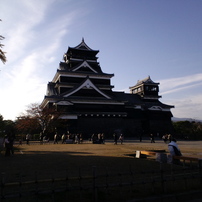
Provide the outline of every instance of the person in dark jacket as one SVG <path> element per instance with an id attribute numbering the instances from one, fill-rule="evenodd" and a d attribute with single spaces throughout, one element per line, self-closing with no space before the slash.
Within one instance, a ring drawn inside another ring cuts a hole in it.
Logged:
<path id="1" fill-rule="evenodd" d="M 5 156 L 10 156 L 10 144 L 8 135 L 5 135 L 4 141 L 5 151 Z"/>

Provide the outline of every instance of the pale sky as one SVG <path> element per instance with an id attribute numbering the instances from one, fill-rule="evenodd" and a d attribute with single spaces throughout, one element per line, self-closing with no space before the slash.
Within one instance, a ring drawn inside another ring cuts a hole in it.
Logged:
<path id="1" fill-rule="evenodd" d="M 0 0 L 0 34 L 6 38 L 1 42 L 4 44 L 3 51 L 7 52 L 6 56 L 8 61 L 5 65 L 0 62 L 0 96 L 0 114 L 6 119 L 14 120 L 32 103 L 41 103 L 46 92 L 47 83 L 53 79 L 63 55 L 69 47 L 75 47 L 80 43 L 83 36 L 87 45 L 91 48 L 100 51 L 98 55 L 101 68 L 106 73 L 115 73 L 110 83 L 115 86 L 114 91 L 122 91 L 129 92 L 129 87 L 135 85 L 137 81 L 145 78 L 149 75 L 154 82 L 159 82 L 161 102 L 176 107 L 172 111 L 174 117 L 183 118 L 202 119 L 202 0 L 104 0 Z"/>

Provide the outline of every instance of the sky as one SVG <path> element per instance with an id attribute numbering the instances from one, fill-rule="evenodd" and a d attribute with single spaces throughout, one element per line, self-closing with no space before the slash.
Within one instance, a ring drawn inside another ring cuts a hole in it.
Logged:
<path id="1" fill-rule="evenodd" d="M 134 86 L 138 81 L 150 76 L 153 81 L 159 83 L 161 99 L 162 103 L 175 106 L 171 111 L 174 117 L 181 118 L 189 118 L 202 120 L 202 0 L 96 0 L 0 0 L 0 34 L 6 38 L 0 42 L 5 45 L 2 50 L 6 52 L 7 60 L 6 64 L 0 63 L 0 114 L 6 119 L 14 120 L 24 112 L 31 103 L 41 103 L 46 93 L 47 83 L 52 80 L 68 47 L 75 47 L 84 39 L 86 43 L 91 49 L 99 50 L 98 59 L 103 72 L 115 75 L 110 81 L 116 91 L 124 91 L 129 93 L 129 87 Z"/>

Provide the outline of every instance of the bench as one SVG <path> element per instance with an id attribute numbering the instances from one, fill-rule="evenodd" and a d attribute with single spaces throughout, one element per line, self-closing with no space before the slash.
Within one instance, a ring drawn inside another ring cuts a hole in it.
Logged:
<path id="1" fill-rule="evenodd" d="M 185 165 L 186 161 L 189 161 L 191 165 L 191 167 L 193 162 L 194 162 L 198 163 L 199 166 L 202 166 L 202 159 L 200 158 L 193 157 L 183 156 L 173 156 L 172 158 L 176 160 L 182 160 L 183 161 L 183 165 Z"/>
<path id="2" fill-rule="evenodd" d="M 185 166 L 186 161 L 190 161 L 189 162 L 191 165 L 191 167 L 193 162 L 199 163 L 198 164 L 198 166 L 202 168 L 202 159 L 200 158 L 184 156 L 172 156 L 169 154 L 167 155 L 165 150 L 158 150 L 154 151 L 148 150 L 144 150 L 142 151 L 136 151 L 136 158 L 147 158 L 148 156 L 152 156 L 156 158 L 156 161 L 164 163 L 173 163 L 173 160 L 178 160 L 183 161 L 183 166 Z"/>

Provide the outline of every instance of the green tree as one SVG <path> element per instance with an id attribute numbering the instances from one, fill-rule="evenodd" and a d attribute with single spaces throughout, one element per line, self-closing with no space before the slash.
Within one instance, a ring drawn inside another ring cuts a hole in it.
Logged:
<path id="1" fill-rule="evenodd" d="M 0 115 L 0 137 L 3 137 L 4 133 L 4 122 L 3 117 L 4 116 Z"/>
<path id="2" fill-rule="evenodd" d="M 5 53 L 2 49 L 4 45 L 0 42 L 0 59 L 4 64 L 7 60 L 5 54 Z M 0 40 L 3 40 L 4 38 L 1 34 L 0 36 Z M 0 20 L 1 22 L 1 18 Z"/>
<path id="3" fill-rule="evenodd" d="M 15 135 L 16 131 L 16 125 L 14 121 L 10 120 L 4 120 L 4 126 L 5 132 L 6 134 Z"/>
<path id="4" fill-rule="evenodd" d="M 173 124 L 175 132 L 175 136 L 182 139 L 188 139 L 197 140 L 201 140 L 202 138 L 202 124 L 201 122 L 197 122 L 193 121 L 194 122 L 186 121 L 180 121 L 176 122 L 173 122 Z"/>

